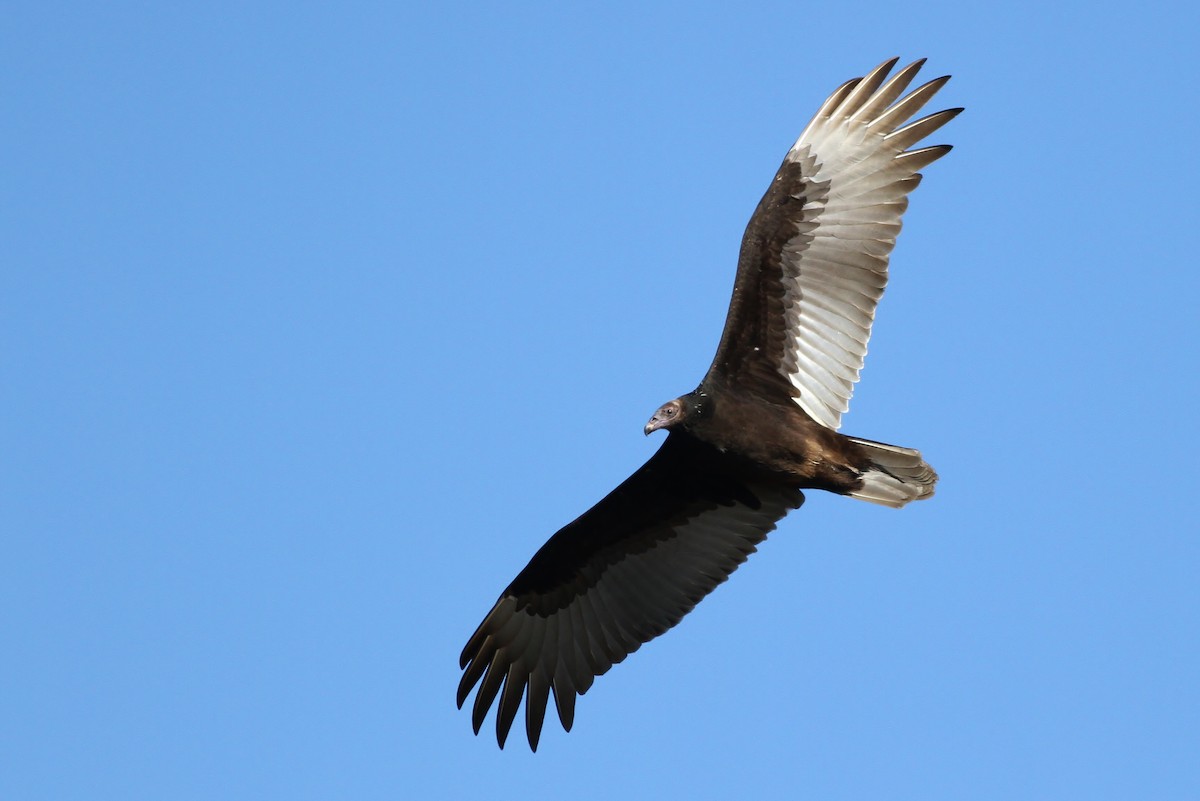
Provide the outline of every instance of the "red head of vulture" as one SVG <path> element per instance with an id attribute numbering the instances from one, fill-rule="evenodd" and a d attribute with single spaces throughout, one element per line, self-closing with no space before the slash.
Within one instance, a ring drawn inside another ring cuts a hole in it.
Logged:
<path id="1" fill-rule="evenodd" d="M 576 699 L 600 676 L 646 642 L 668 630 L 736 569 L 786 514 L 803 503 L 802 489 L 820 489 L 893 507 L 932 496 L 937 476 L 917 451 L 837 433 L 863 363 L 875 310 L 887 282 L 888 263 L 909 197 L 922 178 L 919 171 L 950 151 L 947 145 L 913 147 L 962 111 L 951 108 L 908 122 L 949 79 L 941 76 L 905 94 L 923 60 L 888 75 L 897 62 L 893 58 L 861 78 L 844 83 L 825 101 L 786 156 L 745 229 L 728 317 L 713 363 L 697 389 L 660 407 L 645 426 L 645 433 L 666 429 L 667 439 L 651 459 L 600 502 L 552 536 L 500 596 L 461 652 L 460 707 L 478 684 L 471 718 L 476 734 L 497 697 L 496 732 L 502 748 L 524 697 L 526 737 L 535 751 L 551 694 L 564 729 L 571 730 Z"/>

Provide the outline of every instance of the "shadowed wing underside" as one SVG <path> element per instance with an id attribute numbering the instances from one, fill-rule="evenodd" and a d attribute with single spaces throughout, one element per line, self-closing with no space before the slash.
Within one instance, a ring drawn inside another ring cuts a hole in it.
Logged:
<path id="1" fill-rule="evenodd" d="M 745 466 L 692 438 L 673 433 L 651 459 L 597 505 L 553 536 L 502 594 L 461 653 L 460 664 L 465 670 L 457 690 L 460 707 L 478 683 L 472 718 L 476 734 L 497 697 L 496 736 L 502 748 L 524 696 L 526 703 L 525 726 L 531 748 L 536 748 L 551 693 L 564 729 L 571 730 L 576 696 L 585 693 L 595 679 L 646 642 L 668 630 L 738 567 L 789 510 L 803 503 L 801 491 L 756 478 Z"/>
<path id="2" fill-rule="evenodd" d="M 888 259 L 896 241 L 909 194 L 920 182 L 919 170 L 951 150 L 946 144 L 908 150 L 962 111 L 947 109 L 906 124 L 947 81 L 949 76 L 934 79 L 901 98 L 924 61 L 917 61 L 886 78 L 897 59 L 888 60 L 863 78 L 848 81 L 829 97 L 794 144 L 749 222 L 743 239 L 733 297 L 717 354 L 706 378 L 750 388 L 764 396 L 790 396 L 815 422 L 837 430 L 862 367 L 876 307 L 887 282 Z"/>

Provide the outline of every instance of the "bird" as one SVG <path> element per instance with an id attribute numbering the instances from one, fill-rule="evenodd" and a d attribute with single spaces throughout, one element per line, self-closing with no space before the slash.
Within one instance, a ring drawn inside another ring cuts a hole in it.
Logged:
<path id="1" fill-rule="evenodd" d="M 750 219 L 742 239 L 731 302 L 714 360 L 697 388 L 660 406 L 644 426 L 645 435 L 665 429 L 666 440 L 647 462 L 589 510 L 550 537 L 500 595 L 460 653 L 459 709 L 477 687 L 471 718 L 476 736 L 494 703 L 497 742 L 502 750 L 524 699 L 524 726 L 530 748 L 536 752 L 551 696 L 563 729 L 572 730 L 576 701 L 601 674 L 675 625 L 750 556 L 787 513 L 802 506 L 805 489 L 818 489 L 894 508 L 932 496 L 938 476 L 917 450 L 845 435 L 838 431 L 862 367 L 876 308 L 888 280 L 888 264 L 911 192 L 920 184 L 921 170 L 951 151 L 950 145 L 915 146 L 963 111 L 953 107 L 910 121 L 950 79 L 942 75 L 905 94 L 924 62 L 923 58 L 892 73 L 897 57 L 838 87 L 821 106 L 790 149 Z"/>

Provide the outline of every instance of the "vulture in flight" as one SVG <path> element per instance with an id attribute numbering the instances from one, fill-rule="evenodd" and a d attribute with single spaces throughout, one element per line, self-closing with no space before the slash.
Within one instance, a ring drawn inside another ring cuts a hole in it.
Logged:
<path id="1" fill-rule="evenodd" d="M 905 94 L 924 60 L 890 73 L 898 59 L 889 60 L 865 76 L 844 83 L 825 101 L 788 152 L 744 232 L 729 312 L 714 360 L 698 388 L 659 407 L 644 428 L 646 434 L 665 428 L 668 433 L 659 451 L 604 499 L 551 537 L 499 597 L 460 654 L 459 708 L 477 686 L 471 717 L 476 734 L 497 698 L 496 734 L 502 748 L 524 698 L 524 724 L 530 747 L 536 750 L 550 697 L 565 730 L 572 728 L 576 697 L 588 691 L 596 677 L 674 625 L 739 566 L 785 515 L 803 503 L 802 489 L 820 489 L 896 508 L 933 494 L 937 475 L 917 450 L 839 434 L 838 429 L 863 364 L 875 310 L 887 282 L 888 263 L 910 195 L 922 179 L 919 171 L 949 152 L 950 145 L 916 146 L 962 110 L 949 108 L 909 122 L 949 79 L 938 77 Z"/>

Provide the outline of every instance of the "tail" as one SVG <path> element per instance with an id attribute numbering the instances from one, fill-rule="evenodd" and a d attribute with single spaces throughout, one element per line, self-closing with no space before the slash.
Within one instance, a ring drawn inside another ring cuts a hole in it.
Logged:
<path id="1" fill-rule="evenodd" d="M 938 479 L 936 472 L 922 458 L 920 453 L 916 450 L 850 437 L 851 441 L 860 447 L 872 462 L 871 467 L 861 475 L 862 487 L 847 494 L 853 497 L 898 509 L 911 501 L 927 498 L 934 494 L 934 486 Z"/>

